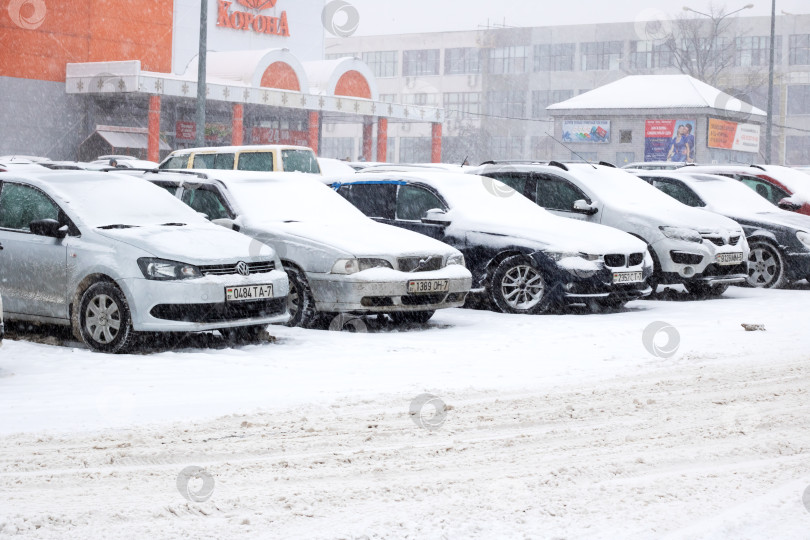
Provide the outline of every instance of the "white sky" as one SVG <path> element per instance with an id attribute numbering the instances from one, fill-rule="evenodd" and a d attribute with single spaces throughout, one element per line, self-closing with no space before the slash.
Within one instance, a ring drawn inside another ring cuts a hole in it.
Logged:
<path id="1" fill-rule="evenodd" d="M 688 6 L 696 10 L 706 12 L 710 11 L 710 2 L 706 0 L 576 0 L 569 2 L 554 0 L 380 0 L 348 0 L 359 12 L 360 24 L 356 35 L 371 35 L 459 30 L 474 30 L 486 25 L 488 20 L 492 24 L 506 24 L 512 26 L 533 26 L 586 24 L 602 22 L 630 22 L 651 14 L 664 14 L 672 18 L 683 14 L 683 6 Z M 770 14 L 771 1 L 767 0 L 731 0 L 713 2 L 716 7 L 725 6 L 728 13 L 749 3 L 754 4 L 754 8 L 742 11 L 740 15 L 765 16 Z M 783 11 L 799 14 L 810 14 L 810 0 L 777 0 L 776 7 L 778 16 Z"/>

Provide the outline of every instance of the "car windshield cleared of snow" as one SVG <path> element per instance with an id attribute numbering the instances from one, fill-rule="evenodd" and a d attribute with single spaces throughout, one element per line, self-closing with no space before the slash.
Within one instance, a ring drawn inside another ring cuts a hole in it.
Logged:
<path id="1" fill-rule="evenodd" d="M 67 207 L 73 208 L 86 224 L 93 227 L 162 225 L 169 223 L 183 223 L 190 224 L 207 222 L 204 218 L 167 192 L 165 189 L 140 179 L 118 176 L 108 173 L 89 176 L 87 172 L 77 173 L 72 176 L 52 176 L 54 189 L 67 201 Z"/>
<path id="2" fill-rule="evenodd" d="M 300 180 L 270 181 L 265 179 L 243 180 L 229 183 L 228 188 L 235 203 L 248 219 L 258 221 L 288 221 L 321 222 L 326 223 L 368 221 L 367 217 L 345 199 L 323 184 L 302 177 Z"/>
<path id="3" fill-rule="evenodd" d="M 716 178 L 700 175 L 702 176 L 693 176 L 694 180 L 689 184 L 699 196 L 717 212 L 732 215 L 741 211 L 761 213 L 776 212 L 780 210 L 748 187 L 736 180 Z"/>
<path id="4" fill-rule="evenodd" d="M 285 172 L 301 172 L 315 174 L 321 173 L 317 159 L 312 151 L 308 150 L 294 149 L 284 149 L 282 152 L 282 159 L 283 167 Z"/>

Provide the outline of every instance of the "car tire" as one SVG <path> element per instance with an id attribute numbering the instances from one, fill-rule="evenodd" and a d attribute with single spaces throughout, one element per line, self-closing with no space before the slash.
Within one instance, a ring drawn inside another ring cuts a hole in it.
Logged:
<path id="1" fill-rule="evenodd" d="M 103 281 L 94 284 L 85 290 L 79 303 L 78 319 L 80 336 L 83 342 L 94 351 L 112 353 L 121 353 L 126 351 L 131 344 L 134 332 L 132 326 L 130 310 L 125 297 L 119 288 L 111 282 Z"/>
<path id="2" fill-rule="evenodd" d="M 685 283 L 684 286 L 688 293 L 699 298 L 709 298 L 722 296 L 728 289 L 730 285 L 726 283 L 712 285 L 700 282 L 693 283 Z"/>
<path id="3" fill-rule="evenodd" d="M 297 326 L 307 328 L 311 328 L 317 325 L 320 320 L 319 314 L 315 309 L 315 302 L 308 283 L 303 271 L 293 266 L 284 266 L 289 282 L 289 293 L 287 297 L 287 306 L 290 314 L 290 318 L 286 325 L 292 327 Z"/>
<path id="4" fill-rule="evenodd" d="M 395 324 L 426 324 L 436 312 L 434 311 L 419 311 L 415 312 L 400 312 L 390 313 L 389 315 Z"/>
<path id="5" fill-rule="evenodd" d="M 497 311 L 516 314 L 533 314 L 545 312 L 549 309 L 549 288 L 545 276 L 527 257 L 520 255 L 513 255 L 500 262 L 493 273 L 489 285 L 490 298 Z"/>
<path id="6" fill-rule="evenodd" d="M 748 278 L 747 282 L 749 286 L 759 288 L 781 288 L 787 284 L 787 279 L 785 275 L 785 270 L 783 258 L 779 250 L 774 246 L 768 242 L 762 241 L 752 241 L 750 246 Z"/>

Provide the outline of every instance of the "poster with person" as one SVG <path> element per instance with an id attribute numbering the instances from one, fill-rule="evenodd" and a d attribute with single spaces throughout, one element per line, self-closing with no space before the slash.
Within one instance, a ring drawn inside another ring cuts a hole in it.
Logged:
<path id="1" fill-rule="evenodd" d="M 645 125 L 645 154 L 644 161 L 666 161 L 688 163 L 694 163 L 696 158 L 695 120 L 647 119 Z"/>

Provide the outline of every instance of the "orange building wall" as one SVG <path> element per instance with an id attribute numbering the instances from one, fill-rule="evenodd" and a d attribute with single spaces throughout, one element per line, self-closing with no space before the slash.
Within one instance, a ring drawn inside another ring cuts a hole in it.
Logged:
<path id="1" fill-rule="evenodd" d="M 143 70 L 169 73 L 171 69 L 173 14 L 173 0 L 0 0 L 0 76 L 65 82 L 65 64 L 79 62 L 141 60 Z M 34 26 L 37 6 L 45 6 L 44 18 L 37 28 L 27 29 L 20 26 Z"/>

